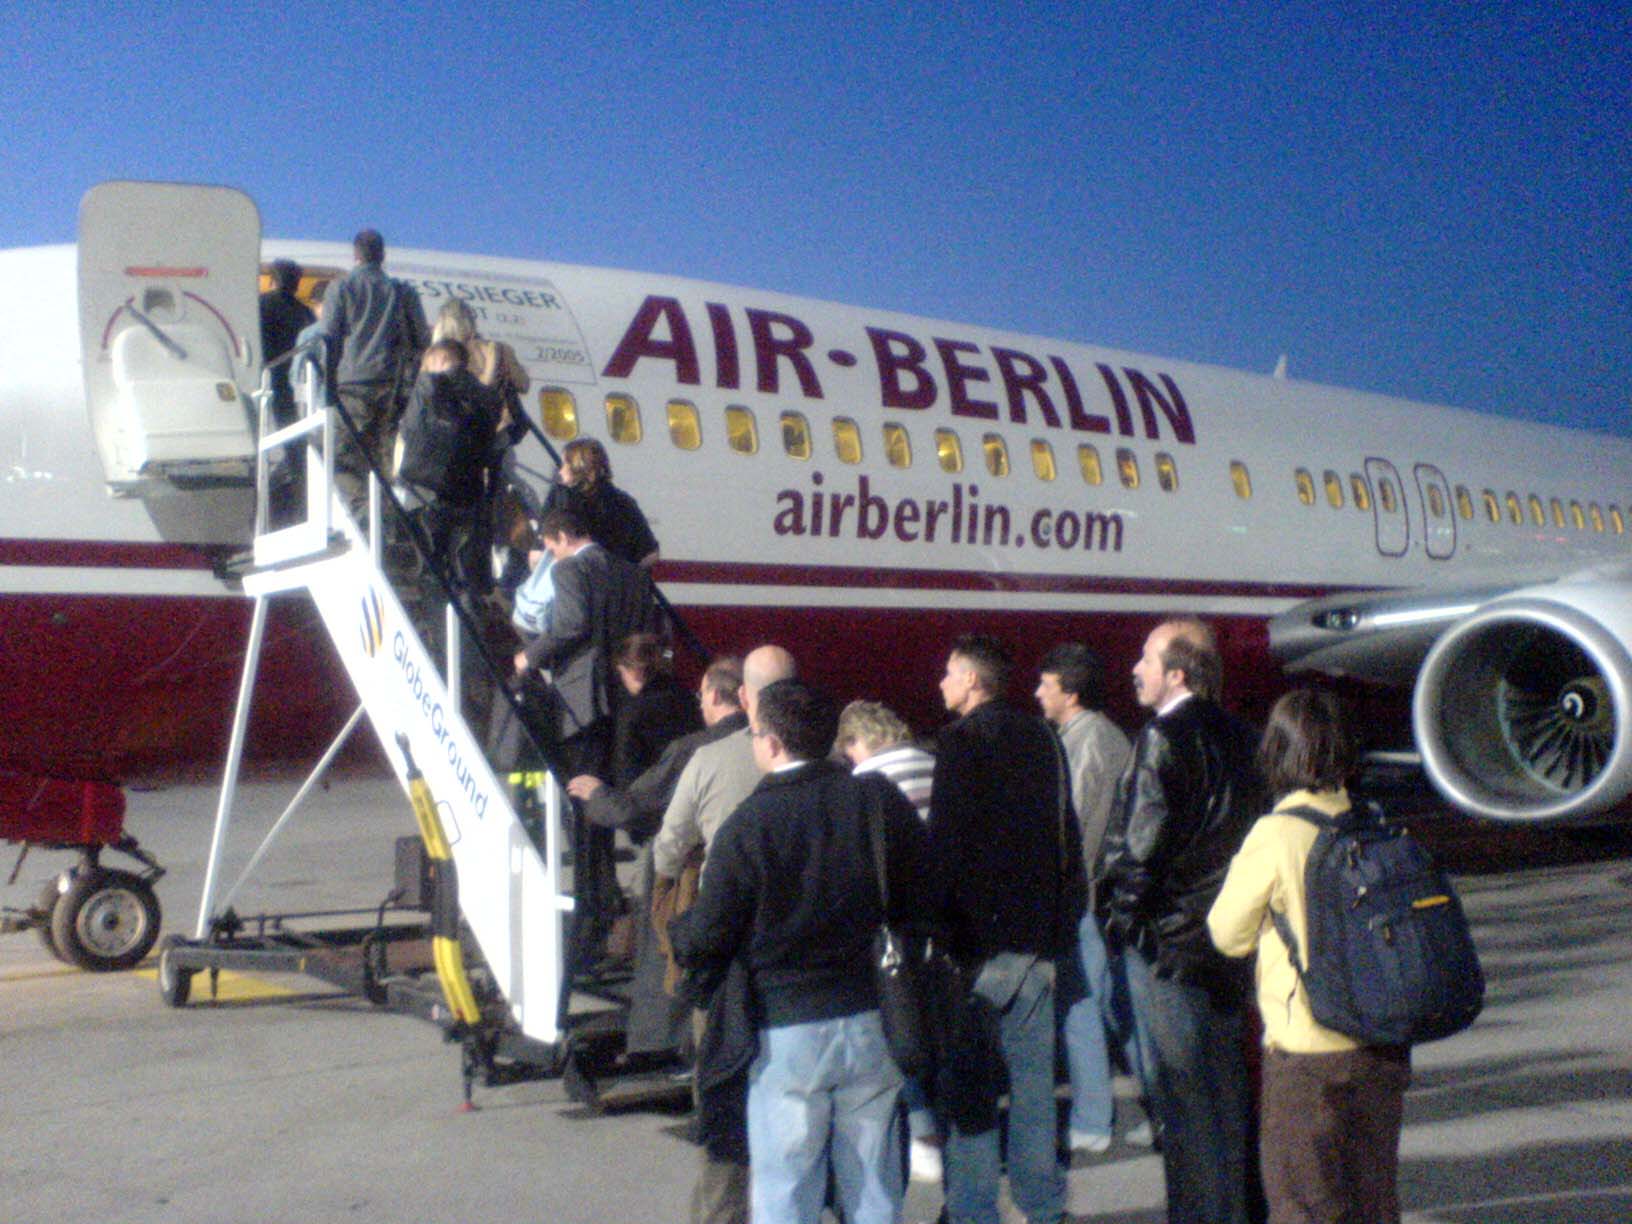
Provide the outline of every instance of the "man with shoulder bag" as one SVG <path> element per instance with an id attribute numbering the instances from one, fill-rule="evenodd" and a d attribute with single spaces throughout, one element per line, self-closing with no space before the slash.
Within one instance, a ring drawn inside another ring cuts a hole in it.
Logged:
<path id="1" fill-rule="evenodd" d="M 800 680 L 770 683 L 757 695 L 750 736 L 763 779 L 720 828 L 712 843 L 695 905 L 670 931 L 677 956 L 688 969 L 719 972 L 736 959 L 744 962 L 757 1013 L 758 1047 L 748 1071 L 747 1111 L 752 1219 L 763 1222 L 819 1221 L 830 1177 L 843 1218 L 853 1224 L 890 1224 L 899 1219 L 904 1186 L 896 1103 L 903 1077 L 889 1055 L 870 950 L 882 923 L 897 929 L 921 927 L 927 917 L 924 828 L 894 784 L 876 775 L 855 776 L 828 759 L 838 713 L 822 695 Z M 877 873 L 875 828 L 882 832 L 884 888 Z"/>

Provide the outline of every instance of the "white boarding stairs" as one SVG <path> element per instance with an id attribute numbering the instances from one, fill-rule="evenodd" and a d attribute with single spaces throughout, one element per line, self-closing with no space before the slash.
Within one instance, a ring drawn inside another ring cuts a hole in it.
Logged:
<path id="1" fill-rule="evenodd" d="M 251 634 L 196 937 L 205 939 L 211 919 L 219 852 L 226 830 L 269 598 L 284 591 L 309 591 L 406 796 L 408 771 L 396 738 L 406 735 L 415 763 L 431 787 L 457 868 L 460 908 L 523 1036 L 549 1045 L 559 1041 L 566 920 L 574 899 L 561 888 L 562 793 L 552 776 L 545 774 L 545 855 L 540 855 L 459 709 L 459 627 L 449 607 L 447 675 L 433 662 L 380 565 L 380 498 L 378 484 L 370 476 L 369 533 L 358 528 L 333 484 L 335 413 L 322 406 L 317 363 L 308 361 L 295 370 L 295 392 L 303 415 L 287 428 L 272 430 L 268 383 L 258 393 L 261 421 L 256 468 L 257 512 L 253 570 L 243 577 L 244 590 L 256 599 Z M 305 520 L 277 530 L 267 529 L 268 473 L 276 451 L 304 447 L 307 473 Z"/>
<path id="2" fill-rule="evenodd" d="M 430 658 L 380 566 L 379 491 L 371 482 L 366 536 L 333 491 L 334 412 L 324 407 L 316 360 L 293 366 L 300 417 L 292 426 L 272 431 L 269 381 L 259 349 L 258 277 L 261 239 L 258 210 L 246 195 L 228 187 L 117 181 L 93 186 L 81 204 L 78 273 L 82 364 L 87 409 L 110 493 L 146 499 L 158 523 L 169 498 L 185 504 L 183 519 L 197 518 L 211 502 L 210 482 L 230 495 L 220 503 L 234 528 L 241 522 L 248 475 L 255 480 L 254 571 L 243 578 L 254 612 L 196 932 L 202 942 L 239 885 L 217 898 L 219 871 L 235 793 L 270 596 L 286 591 L 309 590 L 362 703 L 256 852 L 238 883 L 243 882 L 366 712 L 406 793 L 406 768 L 396 737 L 405 734 L 416 764 L 432 789 L 456 865 L 463 913 L 524 1037 L 551 1045 L 559 1041 L 566 917 L 573 903 L 560 887 L 562 795 L 552 778 L 545 784 L 545 856 L 535 848 L 450 694 L 459 692 L 458 630 L 449 612 L 447 678 Z M 305 449 L 307 478 L 304 522 L 268 530 L 269 463 L 279 449 Z"/>

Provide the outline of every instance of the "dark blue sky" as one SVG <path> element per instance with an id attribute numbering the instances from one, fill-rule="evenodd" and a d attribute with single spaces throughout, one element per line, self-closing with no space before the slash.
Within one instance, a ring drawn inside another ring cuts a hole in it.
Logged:
<path id="1" fill-rule="evenodd" d="M 754 5 L 729 3 L 402 5 L 358 16 L 350 6 L 290 0 L 276 4 L 68 4 L 12 11 L 0 66 L 8 97 L 0 196 L 0 247 L 71 240 L 81 193 L 102 178 L 184 179 L 235 184 L 257 199 L 268 236 L 343 239 L 370 223 L 393 243 L 669 272 L 1267 371 L 1284 351 L 1294 377 L 1632 434 L 1632 4 L 1163 5 L 1159 3 Z"/>

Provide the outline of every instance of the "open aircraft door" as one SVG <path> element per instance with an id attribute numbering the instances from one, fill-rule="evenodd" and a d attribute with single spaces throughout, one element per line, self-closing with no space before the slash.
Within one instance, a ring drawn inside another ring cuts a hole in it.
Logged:
<path id="1" fill-rule="evenodd" d="M 247 195 L 229 188 L 115 180 L 92 188 L 81 203 L 79 234 L 79 299 L 82 363 L 87 407 L 104 472 L 113 493 L 145 495 L 157 486 L 173 488 L 247 487 L 253 472 L 255 445 L 250 397 L 260 378 L 258 291 L 260 222 L 257 208 Z"/>

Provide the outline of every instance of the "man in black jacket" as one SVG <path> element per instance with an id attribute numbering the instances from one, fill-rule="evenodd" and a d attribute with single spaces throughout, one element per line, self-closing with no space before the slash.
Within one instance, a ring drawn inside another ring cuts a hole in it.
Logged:
<path id="1" fill-rule="evenodd" d="M 567 793 L 579 800 L 590 824 L 603 829 L 623 828 L 631 840 L 642 847 L 637 868 L 642 897 L 633 916 L 638 925 L 625 1051 L 632 1054 L 656 1053 L 684 1047 L 692 1009 L 686 999 L 666 992 L 664 983 L 669 957 L 652 926 L 650 901 L 655 891 L 651 838 L 659 826 L 683 770 L 697 749 L 747 728 L 747 716 L 740 708 L 738 692 L 742 684 L 742 661 L 733 655 L 715 659 L 704 673 L 697 695 L 705 727 L 669 742 L 657 761 L 625 787 L 611 787 L 592 774 L 577 775 L 568 782 Z"/>
<path id="2" fill-rule="evenodd" d="M 892 1224 L 899 1216 L 903 1191 L 900 1138 L 894 1109 L 903 1078 L 889 1056 L 879 1015 L 870 947 L 885 912 L 872 852 L 875 819 L 884 837 L 891 924 L 920 925 L 927 915 L 923 826 L 896 787 L 878 775 L 854 775 L 826 758 L 838 724 L 832 704 L 801 680 L 782 680 L 760 691 L 751 727 L 756 760 L 766 777 L 728 818 L 713 840 L 696 905 L 674 929 L 676 949 L 687 967 L 719 970 L 736 957 L 744 959 L 759 1012 L 759 1049 L 747 1073 L 752 1218 L 767 1221 L 818 1221 L 830 1172 L 844 1218 L 854 1224 Z"/>
<path id="3" fill-rule="evenodd" d="M 303 269 L 293 261 L 280 259 L 273 261 L 271 270 L 274 288 L 259 297 L 259 308 L 263 364 L 268 365 L 294 348 L 301 331 L 316 322 L 314 312 L 296 296 Z M 272 414 L 274 428 L 281 428 L 294 422 L 296 411 L 289 375 L 290 365 L 286 361 L 271 368 Z"/>
<path id="4" fill-rule="evenodd" d="M 1175 620 L 1153 629 L 1133 673 L 1138 700 L 1155 715 L 1140 733 L 1119 786 L 1096 877 L 1095 907 L 1110 947 L 1123 950 L 1136 1020 L 1151 1058 L 1151 1100 L 1162 1135 L 1168 1218 L 1176 1224 L 1246 1224 L 1255 1173 L 1251 1156 L 1250 1105 L 1243 1037 L 1248 985 L 1241 964 L 1224 958 L 1211 944 L 1205 921 L 1232 859 L 1261 809 L 1252 731 L 1218 706 L 1222 666 L 1211 629 L 1197 620 Z"/>
<path id="5" fill-rule="evenodd" d="M 956 958 L 978 973 L 974 989 L 999 1011 L 1001 1050 L 1010 1085 L 1008 1164 L 1013 1199 L 1032 1224 L 1055 1224 L 1065 1211 L 1065 1173 L 1058 1160 L 1054 1084 L 1055 1050 L 1054 962 L 1075 952 L 1076 931 L 1085 906 L 1086 882 L 1078 824 L 1071 805 L 1063 752 L 1047 723 L 1002 701 L 1011 664 L 1004 648 L 989 636 L 970 634 L 956 640 L 940 685 L 946 708 L 959 717 L 938 736 L 928 828 L 939 910 Z M 954 1115 L 944 1149 L 948 1214 L 953 1223 L 997 1224 L 1000 1144 L 995 1124 L 967 1133 Z M 996 1082 L 982 1074 L 980 1090 L 993 1097 L 978 1114 L 996 1118 Z"/>

